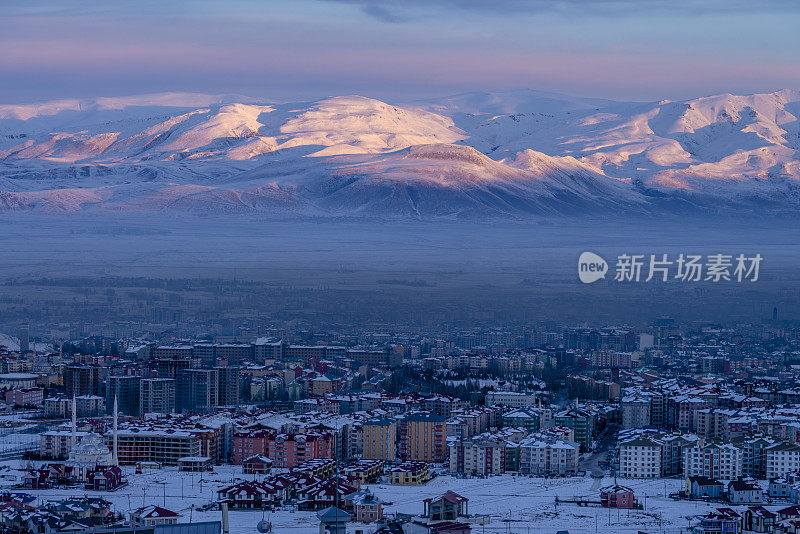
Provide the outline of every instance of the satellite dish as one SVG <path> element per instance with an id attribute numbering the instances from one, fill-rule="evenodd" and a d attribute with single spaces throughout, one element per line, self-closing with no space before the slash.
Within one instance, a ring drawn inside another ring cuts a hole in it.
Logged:
<path id="1" fill-rule="evenodd" d="M 257 527 L 258 532 L 263 533 L 261 534 L 271 533 L 272 531 L 272 526 L 271 522 L 266 521 L 262 519 L 258 524 Z"/>

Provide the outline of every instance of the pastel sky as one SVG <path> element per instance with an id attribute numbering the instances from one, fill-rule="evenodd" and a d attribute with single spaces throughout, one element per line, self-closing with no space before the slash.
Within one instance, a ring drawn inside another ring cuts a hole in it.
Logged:
<path id="1" fill-rule="evenodd" d="M 526 88 L 619 99 L 651 100 L 692 97 L 723 92 L 766 92 L 788 87 L 800 88 L 800 7 L 798 0 L 178 0 L 4 0 L 0 5 L 0 103 L 23 102 L 65 97 L 109 96 L 172 91 L 242 94 L 279 100 L 302 99 L 352 93 L 397 100 L 429 97 L 475 90 L 497 91 Z"/>

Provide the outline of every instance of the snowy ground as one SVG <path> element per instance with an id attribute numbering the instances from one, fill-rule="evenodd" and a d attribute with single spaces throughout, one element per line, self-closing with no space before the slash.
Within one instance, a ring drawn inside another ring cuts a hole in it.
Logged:
<path id="1" fill-rule="evenodd" d="M 566 479 L 544 479 L 506 475 L 485 479 L 458 479 L 448 476 L 441 476 L 423 486 L 407 487 L 382 484 L 368 485 L 379 498 L 393 503 L 385 507 L 385 514 L 404 513 L 413 514 L 422 513 L 422 498 L 437 496 L 449 488 L 469 498 L 469 513 L 491 516 L 489 524 L 476 526 L 473 532 L 554 533 L 559 530 L 582 533 L 599 532 L 686 532 L 690 522 L 696 524 L 696 518 L 719 505 L 700 502 L 676 502 L 665 496 L 679 490 L 683 484 L 680 479 L 657 480 L 619 480 L 623 484 L 633 488 L 646 510 L 620 511 L 566 504 L 554 505 L 555 496 L 565 499 L 580 496 L 597 498 L 599 488 L 614 481 L 607 479 L 578 478 Z M 235 480 L 245 478 L 240 467 L 221 466 L 212 473 L 197 474 L 179 473 L 173 468 L 147 471 L 138 476 L 127 467 L 129 484 L 119 491 L 101 494 L 113 503 L 114 510 L 123 514 L 144 504 L 156 504 L 183 513 L 185 521 L 220 520 L 220 511 L 192 512 L 191 508 L 209 503 L 214 497 L 218 488 Z M 313 512 L 280 511 L 266 512 L 276 532 L 316 532 L 318 523 Z M 259 511 L 230 511 L 231 531 L 235 533 L 254 533 L 263 513 Z M 13 486 L 15 472 L 20 478 L 23 473 L 14 469 L 22 466 L 22 462 L 2 462 L 0 485 Z M 33 493 L 44 500 L 79 495 L 99 495 L 94 492 L 59 490 Z M 352 523 L 347 530 L 353 534 L 358 528 L 370 533 L 372 528 Z"/>

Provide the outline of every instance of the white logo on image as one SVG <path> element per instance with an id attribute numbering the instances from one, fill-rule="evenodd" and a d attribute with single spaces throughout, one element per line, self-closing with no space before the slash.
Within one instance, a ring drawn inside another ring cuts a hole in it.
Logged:
<path id="1" fill-rule="evenodd" d="M 591 252 L 584 252 L 579 256 L 578 267 L 579 280 L 587 285 L 605 277 L 608 269 L 608 264 L 603 258 L 596 254 Z"/>

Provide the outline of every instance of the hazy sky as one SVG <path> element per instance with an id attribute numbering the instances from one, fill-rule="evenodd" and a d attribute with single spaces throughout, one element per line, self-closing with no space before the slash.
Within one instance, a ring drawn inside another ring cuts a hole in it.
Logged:
<path id="1" fill-rule="evenodd" d="M 800 89 L 800 0 L 172 0 L 46 0 L 2 0 L 0 8 L 0 102 L 20 102 L 63 97 L 107 96 L 172 91 L 243 94 L 281 100 L 351 93 L 390 99 L 408 99 L 475 90 L 539 89 L 580 95 L 643 100 L 690 97 L 722 92 L 765 92 L 787 87 Z"/>

